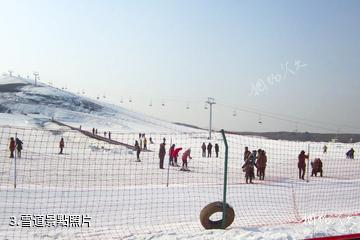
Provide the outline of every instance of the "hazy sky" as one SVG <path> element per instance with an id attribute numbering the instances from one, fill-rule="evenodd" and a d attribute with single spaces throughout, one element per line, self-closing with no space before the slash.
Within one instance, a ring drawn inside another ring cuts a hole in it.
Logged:
<path id="1" fill-rule="evenodd" d="M 42 82 L 50 82 L 59 87 L 66 87 L 74 91 L 84 90 L 88 96 L 94 97 L 106 95 L 106 101 L 120 104 L 121 98 L 125 107 L 168 120 L 190 123 L 207 127 L 209 111 L 204 109 L 204 101 L 210 96 L 215 98 L 217 103 L 214 107 L 214 127 L 234 130 L 273 131 L 279 130 L 360 132 L 360 114 L 358 105 L 360 98 L 360 1 L 343 0 L 259 1 L 254 0 L 218 1 L 88 1 L 36 1 L 0 0 L 0 73 L 10 69 L 23 76 L 30 75 L 35 71 L 39 71 Z M 133 103 L 127 102 L 131 96 Z M 150 100 L 153 106 L 149 107 Z"/>

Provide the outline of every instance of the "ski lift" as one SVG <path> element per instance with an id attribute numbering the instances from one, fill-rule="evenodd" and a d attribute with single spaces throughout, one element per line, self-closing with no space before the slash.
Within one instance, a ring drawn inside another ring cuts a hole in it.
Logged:
<path id="1" fill-rule="evenodd" d="M 104 93 L 103 97 L 105 100 L 106 97 Z"/>
<path id="2" fill-rule="evenodd" d="M 233 113 L 233 117 L 236 117 L 237 115 L 236 110 L 234 110 Z"/>
<path id="3" fill-rule="evenodd" d="M 130 96 L 129 101 L 129 103 L 132 103 L 132 100 Z"/>
<path id="4" fill-rule="evenodd" d="M 162 102 L 162 107 L 166 106 L 165 105 L 165 102 L 163 100 Z"/>
<path id="5" fill-rule="evenodd" d="M 150 101 L 149 106 L 150 107 L 152 107 L 152 101 Z"/>
<path id="6" fill-rule="evenodd" d="M 190 107 L 188 103 L 186 107 L 187 110 L 191 108 Z"/>
<path id="7" fill-rule="evenodd" d="M 258 122 L 260 124 L 264 123 L 262 122 L 262 118 L 261 115 L 259 115 Z"/>
<path id="8" fill-rule="evenodd" d="M 98 95 L 97 97 L 98 101 L 100 98 Z"/>
<path id="9" fill-rule="evenodd" d="M 204 109 L 207 110 L 208 108 L 208 107 L 206 103 L 205 102 Z"/>

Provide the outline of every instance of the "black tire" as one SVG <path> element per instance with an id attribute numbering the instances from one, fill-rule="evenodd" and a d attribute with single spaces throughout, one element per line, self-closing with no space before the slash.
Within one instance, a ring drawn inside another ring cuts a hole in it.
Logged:
<path id="1" fill-rule="evenodd" d="M 225 225 L 223 228 L 222 223 L 222 219 L 215 221 L 210 220 L 210 217 L 215 213 L 219 212 L 223 212 L 223 202 L 219 201 L 217 201 L 209 204 L 203 208 L 200 214 L 200 219 L 202 226 L 206 229 L 225 229 L 230 226 L 233 222 L 235 217 L 235 213 L 232 207 L 228 204 L 226 204 L 226 214 Z"/>

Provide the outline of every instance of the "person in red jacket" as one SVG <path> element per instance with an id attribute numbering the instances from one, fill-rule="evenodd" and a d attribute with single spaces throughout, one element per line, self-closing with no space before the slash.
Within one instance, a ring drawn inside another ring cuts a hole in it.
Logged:
<path id="1" fill-rule="evenodd" d="M 14 158 L 14 153 L 16 145 L 15 141 L 13 137 L 11 137 L 10 140 L 9 151 L 10 149 L 10 158 Z"/>
<path id="2" fill-rule="evenodd" d="M 174 149 L 172 157 L 173 157 L 174 165 L 175 166 L 179 167 L 178 163 L 177 165 L 177 160 L 179 153 L 182 149 L 183 148 L 177 148 L 175 149 Z"/>
<path id="3" fill-rule="evenodd" d="M 192 159 L 191 155 L 190 157 L 191 151 L 190 147 L 189 149 L 188 149 L 183 153 L 182 158 L 182 168 L 179 170 L 188 171 L 189 171 L 187 163 L 187 159 L 190 158 L 188 159 Z"/>
<path id="4" fill-rule="evenodd" d="M 259 175 L 260 180 L 264 180 L 265 174 L 266 165 L 267 161 L 267 157 L 265 151 L 263 150 L 259 150 L 258 152 L 258 156 L 257 160 L 256 165 Z"/>
<path id="5" fill-rule="evenodd" d="M 312 176 L 316 175 L 315 176 L 316 178 L 318 172 L 322 178 L 323 174 L 323 164 L 320 158 L 315 158 L 315 159 L 312 163 L 311 161 L 312 171 L 311 177 Z"/>
<path id="6" fill-rule="evenodd" d="M 174 166 L 173 157 L 173 153 L 175 148 L 175 144 L 172 144 L 172 145 L 169 150 L 169 164 L 170 166 Z"/>
<path id="7" fill-rule="evenodd" d="M 299 175 L 299 179 L 305 180 L 304 179 L 305 172 L 306 168 L 306 165 L 305 160 L 309 158 L 309 156 L 305 154 L 305 151 L 301 151 L 301 152 L 298 157 L 298 163 Z"/>
<path id="8" fill-rule="evenodd" d="M 59 154 L 63 154 L 64 144 L 64 140 L 62 137 L 59 144 L 60 150 Z"/>

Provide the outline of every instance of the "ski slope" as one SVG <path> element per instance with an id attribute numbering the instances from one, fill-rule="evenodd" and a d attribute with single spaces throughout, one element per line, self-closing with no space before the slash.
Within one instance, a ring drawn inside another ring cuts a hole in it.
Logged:
<path id="1" fill-rule="evenodd" d="M 206 133 L 173 124 L 122 108 L 73 94 L 41 83 L 36 88 L 26 79 L 7 76 L 0 78 L 0 239 L 241 239 L 295 239 L 360 232 L 360 180 L 359 176 L 360 160 L 356 153 L 354 160 L 346 159 L 344 153 L 352 146 L 357 154 L 360 150 L 359 143 L 350 144 L 327 143 L 328 151 L 325 155 L 322 151 L 323 143 L 277 141 L 245 136 L 227 135 L 229 147 L 228 190 L 227 201 L 235 210 L 235 220 L 230 229 L 205 231 L 198 220 L 202 208 L 210 202 L 222 200 L 224 163 L 224 145 L 222 135 L 215 133 L 212 142 L 220 145 L 220 158 L 202 158 L 200 147 L 203 142 L 208 142 Z M 12 216 L 19 218 L 22 214 L 39 215 L 53 214 L 78 215 L 87 215 L 91 217 L 90 227 L 30 227 L 10 226 Z M 51 122 L 51 118 L 75 127 L 80 126 L 85 129 L 99 128 L 99 133 L 111 130 L 113 139 L 133 146 L 139 132 L 146 133 L 146 137 L 152 137 L 155 143 L 149 145 L 150 152 L 141 152 L 141 162 L 136 162 L 136 155 L 128 149 L 91 138 Z M 241 167 L 245 145 L 252 150 L 262 148 L 267 152 L 268 160 L 265 181 L 255 180 L 255 185 L 245 184 Z M 164 170 L 159 169 L 158 146 L 166 137 L 167 149 L 173 143 L 186 149 L 191 147 L 193 159 L 189 161 L 190 172 L 179 171 L 179 167 L 168 166 L 167 156 Z M 298 180 L 297 157 L 301 150 L 310 151 L 310 160 L 320 156 L 324 164 L 324 178 L 308 176 L 308 181 Z M 17 135 L 24 143 L 23 156 L 15 161 L 9 158 L 9 138 Z M 65 154 L 60 156 L 58 146 L 61 136 L 65 141 Z"/>
<path id="2" fill-rule="evenodd" d="M 321 152 L 322 143 L 312 143 L 277 141 L 233 135 L 227 135 L 230 149 L 229 157 L 228 202 L 234 207 L 236 214 L 235 221 L 228 231 L 204 231 L 199 222 L 199 213 L 206 204 L 222 199 L 223 166 L 224 160 L 222 137 L 216 133 L 213 142 L 218 142 L 222 151 L 219 158 L 201 158 L 200 146 L 202 142 L 207 142 L 206 133 L 159 133 L 145 133 L 154 138 L 155 144 L 149 145 L 150 152 L 141 152 L 141 162 L 136 162 L 135 154 L 127 149 L 85 137 L 78 132 L 55 126 L 51 131 L 3 127 L 1 133 L 0 190 L 0 237 L 7 239 L 36 239 L 43 237 L 50 239 L 150 239 L 245 239 L 294 239 L 333 234 L 349 233 L 359 231 L 359 217 L 353 216 L 360 212 L 360 182 L 357 173 L 360 168 L 360 159 L 349 160 L 344 158 L 343 153 L 351 146 L 359 151 L 359 144 L 328 144 L 329 150 L 325 155 Z M 9 226 L 10 216 L 20 216 L 24 214 L 75 214 L 91 216 L 91 228 L 25 228 Z M 244 184 L 244 174 L 241 170 L 243 146 L 255 149 L 261 147 L 267 150 L 269 160 L 265 182 L 256 180 L 254 185 Z M 191 146 L 193 159 L 189 161 L 190 172 L 181 172 L 178 167 L 171 167 L 167 170 L 159 170 L 158 145 L 165 136 L 167 143 L 172 142 L 186 149 Z M 309 182 L 297 179 L 297 154 L 303 149 L 307 149 L 310 143 L 311 158 L 322 157 L 324 164 L 324 178 L 309 177 Z M 8 158 L 7 141 L 15 132 L 25 142 L 22 157 L 16 161 L 17 189 L 13 188 L 15 163 Z M 132 143 L 138 138 L 138 134 L 122 133 L 114 133 L 112 138 L 127 143 Z M 304 221 L 312 216 L 320 217 L 325 215 L 342 216 L 330 218 L 330 222 Z M 58 141 L 61 136 L 65 139 L 65 155 L 58 155 Z"/>
<path id="3" fill-rule="evenodd" d="M 77 127 L 81 125 L 83 129 L 89 129 L 96 128 L 101 132 L 112 130 L 112 131 L 131 132 L 144 132 L 155 131 L 160 132 L 189 131 L 193 131 L 186 127 L 179 126 L 171 123 L 128 110 L 124 108 L 65 91 L 39 82 L 36 87 L 32 81 L 20 77 L 0 76 L 0 83 L 0 117 L 1 123 L 5 124 L 9 123 L 9 119 L 19 126 L 43 127 L 54 119 L 72 126 Z M 5 114 L 11 113 L 10 117 Z"/>

